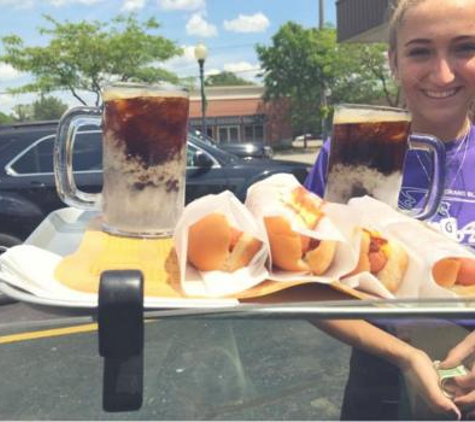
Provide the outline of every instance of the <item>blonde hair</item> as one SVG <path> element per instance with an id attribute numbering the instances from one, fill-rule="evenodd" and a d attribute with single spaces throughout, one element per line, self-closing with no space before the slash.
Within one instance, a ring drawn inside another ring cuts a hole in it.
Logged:
<path id="1" fill-rule="evenodd" d="M 390 11 L 389 28 L 389 50 L 395 50 L 397 46 L 397 38 L 399 30 L 403 23 L 406 14 L 408 10 L 427 0 L 394 0 L 392 10 Z"/>

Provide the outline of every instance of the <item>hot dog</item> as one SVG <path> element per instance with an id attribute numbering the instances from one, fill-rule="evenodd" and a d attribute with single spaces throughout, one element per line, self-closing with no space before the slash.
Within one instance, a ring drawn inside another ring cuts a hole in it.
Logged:
<path id="1" fill-rule="evenodd" d="M 327 271 L 334 259 L 337 242 L 330 240 L 318 240 L 294 231 L 289 220 L 285 216 L 264 216 L 264 221 L 270 245 L 272 264 L 283 270 L 301 272 L 310 272 L 316 275 L 321 275 Z M 293 211 L 304 228 L 314 230 L 323 216 L 321 209 L 324 202 L 319 198 L 311 194 L 303 187 L 298 187 L 292 191 L 291 197 L 286 199 L 281 202 Z"/>
<path id="2" fill-rule="evenodd" d="M 361 231 L 361 241 L 359 259 L 356 268 L 348 275 L 353 275 L 358 273 L 367 271 L 374 275 L 390 292 L 395 293 L 398 289 L 403 279 L 408 267 L 408 256 L 401 244 L 396 239 L 387 239 L 377 232 L 363 229 Z"/>
<path id="3" fill-rule="evenodd" d="M 188 239 L 187 259 L 194 267 L 201 271 L 208 271 L 219 270 L 229 272 L 233 272 L 248 265 L 263 245 L 262 241 L 248 234 L 237 229 L 231 225 L 225 215 L 221 213 L 211 213 L 199 220 L 189 228 Z"/>
<path id="4" fill-rule="evenodd" d="M 438 261 L 432 268 L 432 274 L 436 283 L 443 287 L 451 290 L 458 294 L 465 295 L 475 295 L 475 259 L 469 258 L 445 258 Z"/>

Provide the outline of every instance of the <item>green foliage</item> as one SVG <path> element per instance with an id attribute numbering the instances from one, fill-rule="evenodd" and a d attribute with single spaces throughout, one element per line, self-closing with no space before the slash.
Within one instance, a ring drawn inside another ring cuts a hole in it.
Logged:
<path id="1" fill-rule="evenodd" d="M 21 122 L 34 121 L 33 106 L 32 104 L 18 104 L 13 107 L 13 111 L 12 116 L 15 122 Z"/>
<path id="2" fill-rule="evenodd" d="M 13 123 L 14 122 L 14 118 L 10 115 L 8 115 L 2 112 L 0 112 L 0 125 L 4 125 Z"/>
<path id="3" fill-rule="evenodd" d="M 96 106 L 100 101 L 100 87 L 111 80 L 156 82 L 161 81 L 177 82 L 178 78 L 174 74 L 159 67 L 158 62 L 166 60 L 182 52 L 172 41 L 154 33 L 159 27 L 158 22 L 152 18 L 142 23 L 133 15 L 115 17 L 110 23 L 95 21 L 68 22 L 62 23 L 46 15 L 44 17 L 49 24 L 49 28 L 39 28 L 39 34 L 48 38 L 47 46 L 27 47 L 18 35 L 11 35 L 2 38 L 4 54 L 0 57 L 0 61 L 9 64 L 19 71 L 32 73 L 34 82 L 15 89 L 10 89 L 11 93 L 38 92 L 49 92 L 53 90 L 67 90 L 83 104 L 87 102 L 81 97 L 80 90 L 96 93 Z"/>
<path id="4" fill-rule="evenodd" d="M 59 119 L 62 115 L 67 109 L 68 105 L 60 100 L 52 96 L 47 96 L 41 95 L 39 100 L 36 100 L 33 104 L 33 116 L 34 120 L 54 120 Z"/>
<path id="5" fill-rule="evenodd" d="M 8 117 L 7 123 L 14 122 L 43 121 L 46 120 L 55 120 L 59 119 L 69 106 L 54 96 L 47 96 L 41 95 L 39 99 L 30 104 L 18 104 L 13 107 L 13 113 Z M 1 114 L 0 116 L 0 123 L 1 121 Z"/>
<path id="6" fill-rule="evenodd" d="M 193 76 L 188 76 L 190 77 L 185 77 L 180 79 L 179 83 L 179 87 L 180 86 L 190 91 L 193 91 L 197 86 L 197 78 Z"/>
<path id="7" fill-rule="evenodd" d="M 372 103 L 385 99 L 389 101 L 394 90 L 389 81 L 389 70 L 386 65 L 385 47 L 381 45 L 372 45 L 338 44 L 336 40 L 336 32 L 334 28 L 317 29 L 313 28 L 305 28 L 295 22 L 288 22 L 282 26 L 272 38 L 272 46 L 257 45 L 256 50 L 263 70 L 266 100 L 286 97 L 289 101 L 290 117 L 295 134 L 310 133 L 320 133 L 322 118 L 326 118 L 332 112 L 326 105 L 341 102 Z"/>
<path id="8" fill-rule="evenodd" d="M 251 85 L 255 85 L 255 84 L 238 76 L 231 72 L 225 71 L 215 75 L 211 75 L 206 78 L 205 83 L 206 86 L 236 86 Z"/>

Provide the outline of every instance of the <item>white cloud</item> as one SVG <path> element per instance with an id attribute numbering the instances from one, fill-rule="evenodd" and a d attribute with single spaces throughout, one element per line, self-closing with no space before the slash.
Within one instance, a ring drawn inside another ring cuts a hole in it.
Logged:
<path id="1" fill-rule="evenodd" d="M 47 3 L 52 5 L 56 7 L 60 7 L 71 4 L 77 4 L 90 5 L 98 3 L 103 1 L 105 0 L 46 0 Z"/>
<path id="2" fill-rule="evenodd" d="M 18 9 L 24 9 L 31 8 L 35 5 L 35 0 L 0 0 L 0 6 L 12 6 Z"/>
<path id="3" fill-rule="evenodd" d="M 270 24 L 269 19 L 262 13 L 260 12 L 253 15 L 244 15 L 240 14 L 236 19 L 224 21 L 224 28 L 229 31 L 241 33 L 249 33 L 262 32 L 266 31 Z"/>
<path id="4" fill-rule="evenodd" d="M 184 69 L 191 69 L 195 67 L 195 65 L 197 70 L 198 68 L 197 62 L 194 56 L 194 46 L 182 46 L 183 54 L 180 56 L 170 59 L 163 63 L 163 67 L 168 70 L 178 73 L 182 73 L 181 71 Z"/>
<path id="5" fill-rule="evenodd" d="M 0 0 L 0 6 L 12 6 L 18 9 L 22 9 L 31 8 L 38 4 L 45 3 L 51 5 L 55 7 L 60 7 L 72 4 L 92 5 L 106 0 Z"/>
<path id="6" fill-rule="evenodd" d="M 12 94 L 2 94 L 0 91 L 0 112 L 11 114 L 15 105 L 22 104 L 30 104 L 39 99 L 38 94 L 31 93 L 11 95 Z M 59 99 L 65 103 L 70 107 L 81 105 L 77 99 L 68 91 L 56 91 L 49 94 Z M 77 93 L 90 105 L 94 105 L 95 98 L 95 94 L 81 90 Z"/>
<path id="7" fill-rule="evenodd" d="M 202 15 L 198 13 L 194 13 L 189 20 L 186 25 L 186 31 L 188 35 L 192 35 L 202 37 L 212 37 L 217 36 L 217 30 L 216 26 L 209 23 L 204 19 Z"/>
<path id="8" fill-rule="evenodd" d="M 131 12 L 140 10 L 145 6 L 146 0 L 125 0 L 122 6 L 121 10 Z"/>
<path id="9" fill-rule="evenodd" d="M 204 0 L 157 0 L 159 5 L 162 9 L 169 10 L 195 10 L 204 9 L 206 5 Z"/>
<path id="10" fill-rule="evenodd" d="M 12 114 L 14 105 L 23 104 L 30 104 L 38 98 L 35 94 L 22 94 L 18 95 L 2 94 L 0 92 L 0 112 L 7 114 Z"/>
<path id="11" fill-rule="evenodd" d="M 10 65 L 2 63 L 0 63 L 0 81 L 8 81 L 16 79 L 20 77 L 21 77 L 21 73 L 16 70 Z"/>
<path id="12" fill-rule="evenodd" d="M 241 62 L 230 63 L 226 63 L 223 67 L 225 71 L 234 72 L 238 72 L 236 73 L 243 72 L 241 73 L 252 71 L 258 71 L 260 67 L 256 64 L 252 64 L 248 62 L 244 61 L 239 61 Z"/>
<path id="13" fill-rule="evenodd" d="M 257 79 L 257 75 L 261 70 L 258 64 L 254 64 L 244 61 L 229 63 L 224 64 L 223 68 L 225 72 L 226 71 L 236 73 L 236 75 L 244 79 L 253 80 L 255 81 Z"/>
<path id="14" fill-rule="evenodd" d="M 223 72 L 223 71 L 217 68 L 212 68 L 210 69 L 209 69 L 204 72 L 206 77 L 207 76 L 217 75 Z"/>

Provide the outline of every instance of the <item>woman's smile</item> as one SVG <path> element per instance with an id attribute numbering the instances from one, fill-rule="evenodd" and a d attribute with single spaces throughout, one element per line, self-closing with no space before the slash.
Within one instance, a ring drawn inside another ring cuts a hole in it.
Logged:
<path id="1" fill-rule="evenodd" d="M 458 87 L 456 88 L 441 90 L 436 90 L 422 89 L 423 94 L 429 98 L 431 99 L 442 100 L 453 97 L 459 92 L 461 91 L 462 87 Z"/>

